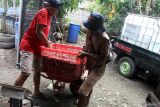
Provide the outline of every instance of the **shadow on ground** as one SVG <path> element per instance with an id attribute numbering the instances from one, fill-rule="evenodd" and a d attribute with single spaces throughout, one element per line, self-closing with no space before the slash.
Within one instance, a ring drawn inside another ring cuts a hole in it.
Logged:
<path id="1" fill-rule="evenodd" d="M 47 100 L 43 100 L 35 98 L 32 98 L 33 104 L 34 106 L 39 107 L 76 107 L 76 99 L 74 99 L 74 98 L 68 87 L 66 86 L 64 90 L 62 90 L 59 94 L 55 94 L 55 93 L 54 91 L 50 89 L 46 89 L 42 90 L 44 94 L 48 96 L 48 99 Z M 30 107 L 30 104 L 29 104 L 24 107 Z"/>

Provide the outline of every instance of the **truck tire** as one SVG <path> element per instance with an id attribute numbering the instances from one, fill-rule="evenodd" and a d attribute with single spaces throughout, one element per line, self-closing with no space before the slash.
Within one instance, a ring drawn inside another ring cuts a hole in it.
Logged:
<path id="1" fill-rule="evenodd" d="M 118 70 L 121 75 L 127 78 L 133 78 L 135 76 L 135 72 L 136 66 L 134 61 L 132 61 L 134 60 L 128 57 L 122 57 L 118 62 Z"/>

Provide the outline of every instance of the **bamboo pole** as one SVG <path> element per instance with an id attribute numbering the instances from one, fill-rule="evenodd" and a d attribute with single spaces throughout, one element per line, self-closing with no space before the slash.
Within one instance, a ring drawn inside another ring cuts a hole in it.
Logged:
<path id="1" fill-rule="evenodd" d="M 17 47 L 17 52 L 16 63 L 17 67 L 20 67 L 20 54 L 19 50 L 20 52 L 19 47 L 21 37 L 22 33 L 21 35 L 22 27 L 21 29 L 22 23 L 22 12 L 23 8 L 22 10 L 23 6 L 23 0 L 20 0 L 20 10 L 19 17 L 18 30 L 18 34 Z"/>

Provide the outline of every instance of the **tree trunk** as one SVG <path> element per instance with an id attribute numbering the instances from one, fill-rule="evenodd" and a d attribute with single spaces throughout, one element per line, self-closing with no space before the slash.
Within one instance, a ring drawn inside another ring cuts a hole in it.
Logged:
<path id="1" fill-rule="evenodd" d="M 128 0 L 129 2 L 129 4 L 128 4 L 132 11 L 134 10 L 134 6 L 136 2 L 135 0 Z"/>
<path id="2" fill-rule="evenodd" d="M 151 0 L 151 7 L 154 7 L 157 1 L 158 0 Z"/>
<path id="3" fill-rule="evenodd" d="M 149 14 L 149 10 L 151 7 L 151 0 L 147 0 L 145 11 L 145 15 L 148 15 Z"/>
<path id="4" fill-rule="evenodd" d="M 2 31 L 3 33 L 7 33 L 6 24 L 6 20 L 7 8 L 7 0 L 4 0 L 3 2 L 4 10 L 2 22 Z"/>
<path id="5" fill-rule="evenodd" d="M 13 3 L 14 13 L 16 13 L 16 0 L 13 0 Z"/>
<path id="6" fill-rule="evenodd" d="M 65 29 L 65 25 L 62 20 L 62 18 L 60 18 L 60 27 L 63 34 L 63 39 L 66 40 L 67 39 L 67 35 Z"/>
<path id="7" fill-rule="evenodd" d="M 140 14 L 142 13 L 141 6 L 142 5 L 141 0 L 137 0 L 136 3 L 137 1 L 137 6 L 139 10 Z"/>

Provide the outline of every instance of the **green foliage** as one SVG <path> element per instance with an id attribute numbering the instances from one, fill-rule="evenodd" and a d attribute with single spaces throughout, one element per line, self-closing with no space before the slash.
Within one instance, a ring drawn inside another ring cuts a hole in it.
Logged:
<path id="1" fill-rule="evenodd" d="M 13 4 L 14 0 L 7 0 L 8 2 L 8 6 L 11 7 L 12 7 L 14 3 Z M 15 0 L 16 4 L 15 2 L 16 6 L 19 6 L 20 0 L 16 0 L 16 2 Z"/>
<path id="2" fill-rule="evenodd" d="M 121 30 L 123 26 L 125 17 L 126 17 L 128 13 L 134 13 L 139 14 L 141 13 L 145 15 L 146 14 L 146 10 L 147 2 L 149 0 L 141 0 L 141 6 L 137 6 L 137 4 L 135 0 L 99 0 L 100 2 L 101 7 L 103 7 L 100 11 L 101 14 L 105 16 L 107 20 L 105 22 L 105 24 L 104 24 L 107 29 L 109 34 L 112 35 L 119 35 L 121 34 Z M 160 17 L 160 0 L 155 0 L 155 5 L 151 4 L 150 3 L 148 11 L 150 16 L 156 16 Z M 111 8 L 108 6 L 111 4 L 115 5 L 115 14 L 114 12 L 113 17 L 112 19 L 108 19 L 108 17 L 106 17 L 106 14 L 111 11 Z"/>
<path id="3" fill-rule="evenodd" d="M 29 0 L 28 5 L 27 3 L 27 8 L 30 10 L 38 10 L 39 3 L 37 2 L 39 1 L 33 0 Z"/>
<path id="4" fill-rule="evenodd" d="M 132 8 L 135 8 L 131 6 L 131 2 L 128 0 L 124 0 L 123 2 L 120 0 L 100 0 L 101 5 L 103 5 L 100 7 L 103 7 L 100 12 L 104 17 L 105 15 L 105 20 L 106 18 L 104 25 L 106 28 L 109 35 L 120 35 L 122 29 L 123 23 L 124 25 L 124 20 L 127 15 L 128 12 L 132 12 L 133 11 Z M 112 11 L 113 7 L 110 6 L 113 5 L 114 5 L 115 9 L 113 14 L 112 12 L 113 16 L 113 18 L 109 19 L 107 15 Z"/>
<path id="5" fill-rule="evenodd" d="M 155 5 L 152 9 L 149 14 L 150 15 L 158 17 L 160 17 L 160 0 L 156 0 L 156 4 Z"/>
<path id="6" fill-rule="evenodd" d="M 59 15 L 62 19 L 67 13 L 72 11 L 78 8 L 79 3 L 80 3 L 84 0 L 61 0 L 61 8 L 59 14 Z"/>
<path id="7" fill-rule="evenodd" d="M 119 36 L 119 35 L 121 31 L 122 25 L 123 27 L 123 23 L 124 19 L 123 21 L 124 17 L 123 19 L 120 15 L 116 14 L 116 17 L 111 20 L 108 20 L 107 23 L 106 21 L 104 25 L 106 29 L 108 34 L 111 35 L 117 36 L 115 35 Z"/>

